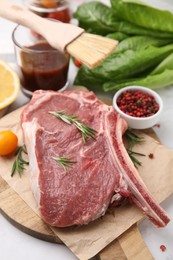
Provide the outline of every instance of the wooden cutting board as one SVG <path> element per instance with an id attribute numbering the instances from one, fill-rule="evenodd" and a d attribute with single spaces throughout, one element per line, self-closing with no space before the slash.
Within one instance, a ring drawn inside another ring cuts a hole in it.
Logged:
<path id="1" fill-rule="evenodd" d="M 39 239 L 51 242 L 58 243 L 62 243 L 60 239 L 53 233 L 47 224 L 46 225 L 19 196 L 0 176 L 0 210 L 3 215 L 15 226 L 26 233 Z M 114 241 L 103 250 L 99 253 L 98 258 L 101 260 L 119 260 L 128 259 L 130 260 L 145 259 L 149 260 L 153 258 L 145 244 L 138 230 L 137 225 L 134 225 L 122 235 Z M 147 133 L 157 138 L 152 130 L 147 130 Z M 110 100 L 104 99 L 103 101 L 108 104 L 110 104 Z"/>

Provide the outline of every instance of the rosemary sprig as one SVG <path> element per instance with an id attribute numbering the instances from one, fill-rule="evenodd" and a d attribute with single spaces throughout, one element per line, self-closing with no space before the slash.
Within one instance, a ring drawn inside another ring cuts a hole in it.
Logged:
<path id="1" fill-rule="evenodd" d="M 144 138 L 143 137 L 138 135 L 135 133 L 130 129 L 128 129 L 125 133 L 125 137 L 127 138 L 128 144 L 128 148 L 131 147 L 135 146 L 136 145 L 142 143 L 140 142 L 144 142 Z"/>
<path id="2" fill-rule="evenodd" d="M 68 157 L 51 157 L 64 168 L 64 172 L 66 173 L 67 169 L 67 167 L 72 168 L 74 163 L 76 163 L 76 161 L 74 161 L 70 160 L 70 156 L 66 156 Z"/>
<path id="3" fill-rule="evenodd" d="M 22 155 L 23 153 L 27 154 L 26 147 L 27 146 L 24 145 L 20 146 L 17 150 L 15 156 L 16 154 L 16 158 L 13 164 L 11 172 L 11 177 L 13 177 L 16 172 L 18 173 L 21 178 L 21 175 L 24 169 L 25 169 L 25 165 L 29 165 L 29 162 L 28 162 L 24 160 Z"/>
<path id="4" fill-rule="evenodd" d="M 69 114 L 65 114 L 65 111 L 49 111 L 49 113 L 64 121 L 64 122 L 68 124 L 72 124 L 76 126 L 75 127 L 79 129 L 82 135 L 82 139 L 85 145 L 87 139 L 90 138 L 94 139 L 95 141 L 95 135 L 97 132 L 97 131 L 81 123 L 79 118 L 73 115 Z"/>
<path id="5" fill-rule="evenodd" d="M 95 140 L 96 140 L 95 135 L 97 131 L 83 124 L 78 121 L 75 121 L 74 124 L 81 132 L 82 134 L 82 139 L 85 145 L 87 139 L 90 138 L 94 139 Z"/>
<path id="6" fill-rule="evenodd" d="M 145 141 L 143 137 L 139 136 L 131 130 L 129 128 L 125 133 L 125 137 L 127 138 L 128 146 L 126 149 L 129 155 L 129 156 L 134 164 L 134 165 L 137 169 L 139 165 L 140 166 L 143 164 L 135 157 L 138 156 L 146 156 L 146 155 L 141 153 L 135 152 L 132 150 L 134 146 L 141 143 Z"/>
<path id="7" fill-rule="evenodd" d="M 139 165 L 140 166 L 143 164 L 134 156 L 136 155 L 141 156 L 145 156 L 145 154 L 140 153 L 132 151 L 132 150 L 127 149 L 127 151 L 129 155 L 129 156 L 134 164 L 134 165 L 137 169 Z"/>

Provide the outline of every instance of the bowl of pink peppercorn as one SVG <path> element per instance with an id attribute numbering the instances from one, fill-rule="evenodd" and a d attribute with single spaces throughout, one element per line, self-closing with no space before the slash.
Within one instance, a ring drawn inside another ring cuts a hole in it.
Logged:
<path id="1" fill-rule="evenodd" d="M 121 117 L 125 119 L 129 127 L 135 129 L 145 129 L 149 128 L 153 126 L 157 123 L 160 118 L 161 113 L 163 109 L 163 102 L 160 96 L 154 91 L 146 87 L 140 86 L 129 86 L 123 88 L 116 92 L 113 98 L 113 106 L 116 111 L 121 115 Z"/>

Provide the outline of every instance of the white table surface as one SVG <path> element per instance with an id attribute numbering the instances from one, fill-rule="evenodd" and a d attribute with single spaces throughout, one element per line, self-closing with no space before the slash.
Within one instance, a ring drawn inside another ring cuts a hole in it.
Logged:
<path id="1" fill-rule="evenodd" d="M 61 245 L 45 242 L 27 235 L 13 226 L 0 214 L 0 259 L 3 260 L 33 260 L 37 259 L 46 260 L 72 260 L 77 259 L 71 252 L 70 250 L 63 245 Z M 155 260 L 173 260 L 173 220 L 168 224 L 166 228 L 162 229 L 155 228 L 148 220 L 144 220 L 139 226 L 142 235 Z M 162 117 L 160 121 L 160 128 L 155 128 L 156 131 L 162 143 L 173 151 L 173 87 L 170 87 L 163 90 L 158 91 L 164 102 L 164 109 Z M 6 58 L 10 63 L 11 53 L 14 54 L 13 45 L 11 38 L 11 33 L 16 24 L 0 18 L 0 59 L 4 58 L 4 53 Z M 173 196 L 170 196 L 162 205 L 163 207 L 173 219 Z M 9 112 L 19 107 L 29 100 L 21 93 L 15 103 L 10 107 Z M 72 81 L 75 75 L 75 70 L 72 65 L 70 68 L 70 81 Z M 163 243 L 167 248 L 165 252 L 161 252 L 160 247 Z M 12 0 L 16 3 L 22 3 L 22 0 Z M 83 0 L 76 0 L 75 3 L 81 3 Z M 173 0 L 168 0 L 166 1 L 173 4 Z M 108 2 L 108 0 L 103 0 L 103 2 Z M 8 52 L 10 55 L 7 55 Z"/>

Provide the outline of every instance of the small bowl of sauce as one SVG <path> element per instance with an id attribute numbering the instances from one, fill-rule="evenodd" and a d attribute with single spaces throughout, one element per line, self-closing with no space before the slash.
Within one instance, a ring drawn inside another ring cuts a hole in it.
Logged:
<path id="1" fill-rule="evenodd" d="M 128 126 L 134 129 L 146 129 L 151 127 L 155 125 L 158 121 L 160 117 L 161 113 L 163 109 L 163 102 L 160 96 L 154 91 L 146 87 L 140 86 L 129 86 L 117 91 L 113 98 L 113 105 L 115 109 L 121 116 L 121 117 L 125 119 L 128 124 Z"/>
<path id="2" fill-rule="evenodd" d="M 31 37 L 30 30 L 20 25 L 18 25 L 14 30 L 12 36 L 15 48 L 16 59 L 17 65 L 22 87 L 22 91 L 28 96 L 32 96 L 32 92 L 39 89 L 45 90 L 49 90 L 62 91 L 66 89 L 68 85 L 68 76 L 69 60 L 69 56 L 67 53 L 63 53 L 57 50 L 52 47 L 43 39 L 35 38 Z"/>

